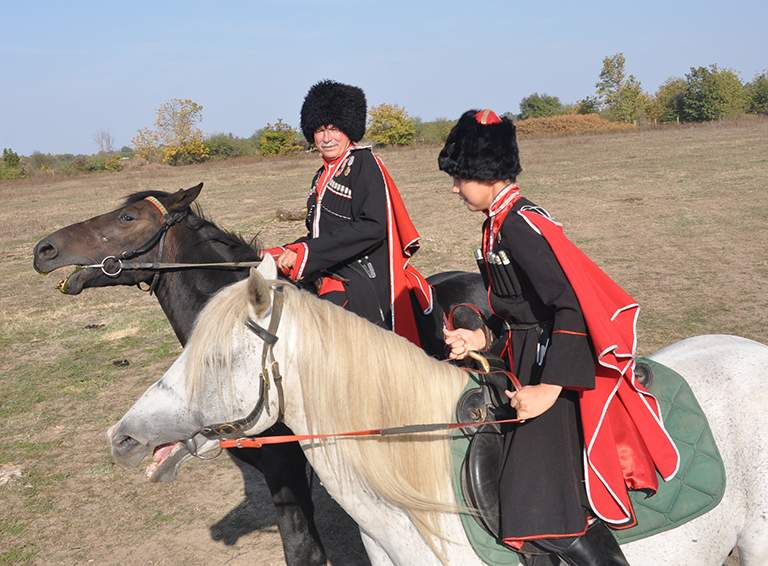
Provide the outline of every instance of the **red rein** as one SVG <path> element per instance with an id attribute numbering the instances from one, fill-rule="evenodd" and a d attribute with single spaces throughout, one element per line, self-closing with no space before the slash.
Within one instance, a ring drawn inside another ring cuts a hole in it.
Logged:
<path id="1" fill-rule="evenodd" d="M 525 419 L 502 419 L 502 420 L 470 422 L 419 424 L 385 428 L 379 428 L 336 433 L 295 435 L 283 435 L 219 440 L 220 448 L 260 448 L 266 445 L 270 445 L 312 440 L 323 440 L 335 438 L 348 438 L 372 436 L 389 436 L 424 433 L 445 430 L 452 430 L 464 428 L 473 428 L 493 424 L 511 424 L 523 422 Z M 449 331 L 454 329 L 454 313 L 457 308 L 465 307 L 480 315 L 480 311 L 477 306 L 470 304 L 459 304 L 453 306 L 444 322 Z M 520 382 L 515 375 L 510 372 L 504 372 L 516 390 L 521 388 Z M 462 370 L 473 373 L 484 373 L 470 368 L 462 367 Z"/>

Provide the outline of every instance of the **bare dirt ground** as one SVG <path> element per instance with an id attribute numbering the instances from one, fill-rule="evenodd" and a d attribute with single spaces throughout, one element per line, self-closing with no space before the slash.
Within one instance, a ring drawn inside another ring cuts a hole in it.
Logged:
<path id="1" fill-rule="evenodd" d="M 301 208 L 317 157 L 303 156 L 285 159 L 232 161 L 177 168 L 150 166 L 115 174 L 51 180 L 35 179 L 0 184 L 0 315 L 0 474 L 11 477 L 0 489 L 0 564 L 283 564 L 282 552 L 267 494 L 260 477 L 239 470 L 228 458 L 186 466 L 175 484 L 148 484 L 141 473 L 112 466 L 103 433 L 181 351 L 155 300 L 133 288 L 87 290 L 79 297 L 65 297 L 54 291 L 57 275 L 42 277 L 32 270 L 31 251 L 36 241 L 57 228 L 114 208 L 125 194 L 149 188 L 171 190 L 205 181 L 201 201 L 209 216 L 225 227 L 260 236 L 268 244 L 281 243 L 302 233 L 302 222 L 277 222 L 276 208 Z M 520 145 L 525 172 L 519 180 L 525 194 L 563 221 L 569 235 L 640 302 L 639 351 L 646 354 L 684 337 L 707 333 L 732 333 L 768 343 L 768 255 L 768 120 L 736 124 L 714 124 L 690 128 L 526 141 Z M 482 216 L 470 214 L 449 191 L 449 179 L 436 169 L 436 147 L 382 151 L 422 235 L 423 246 L 414 263 L 427 274 L 452 269 L 473 270 L 472 251 L 477 244 Z M 349 529 L 339 529 L 333 504 L 317 489 L 321 516 L 333 564 L 353 564 L 362 561 Z M 247 488 L 259 494 L 264 505 L 250 505 L 244 500 L 243 473 Z M 130 364 L 122 368 L 112 363 L 125 358 Z"/>

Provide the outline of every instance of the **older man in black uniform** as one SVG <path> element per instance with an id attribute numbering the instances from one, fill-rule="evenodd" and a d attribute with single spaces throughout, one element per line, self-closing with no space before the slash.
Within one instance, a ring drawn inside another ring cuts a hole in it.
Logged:
<path id="1" fill-rule="evenodd" d="M 392 330 L 418 344 L 418 332 L 411 300 L 412 292 L 424 311 L 431 310 L 431 291 L 423 278 L 407 261 L 418 248 L 418 235 L 409 217 L 394 183 L 380 160 L 369 147 L 356 145 L 366 131 L 366 98 L 361 88 L 326 80 L 316 84 L 309 90 L 301 110 L 301 129 L 308 142 L 315 144 L 323 159 L 323 164 L 314 175 L 307 201 L 307 236 L 270 252 L 277 256 L 278 267 L 293 280 L 315 289 L 320 296 L 348 309 L 376 324 Z"/>

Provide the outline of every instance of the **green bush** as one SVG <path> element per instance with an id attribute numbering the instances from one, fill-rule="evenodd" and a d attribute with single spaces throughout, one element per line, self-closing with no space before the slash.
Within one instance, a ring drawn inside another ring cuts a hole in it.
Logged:
<path id="1" fill-rule="evenodd" d="M 4 148 L 2 156 L 3 164 L 5 168 L 18 168 L 20 164 L 20 159 L 19 155 L 10 148 Z"/>
<path id="2" fill-rule="evenodd" d="M 25 172 L 20 166 L 14 167 L 7 167 L 4 163 L 0 163 L 0 180 L 10 180 L 22 178 L 25 176 Z"/>
<path id="3" fill-rule="evenodd" d="M 697 122 L 713 120 L 739 115 L 746 110 L 747 100 L 742 83 L 734 71 L 726 69 L 720 69 L 714 64 L 708 67 L 692 67 L 690 71 L 686 76 L 686 88 L 682 98 L 682 109 L 681 116 L 684 121 Z"/>
<path id="4" fill-rule="evenodd" d="M 86 171 L 91 172 L 104 171 L 117 172 L 123 170 L 123 164 L 120 155 L 112 153 L 99 153 L 99 154 L 89 157 L 86 163 Z"/>
<path id="5" fill-rule="evenodd" d="M 747 112 L 757 114 L 768 114 L 768 71 L 757 76 L 745 86 L 746 95 L 748 100 L 747 107 Z"/>
<path id="6" fill-rule="evenodd" d="M 242 156 L 255 154 L 257 151 L 257 145 L 250 139 L 237 138 L 231 134 L 217 134 L 209 136 L 204 142 L 209 149 L 211 159 L 225 159 Z"/>
<path id="7" fill-rule="evenodd" d="M 2 161 L 0 161 L 0 179 L 17 179 L 25 176 L 25 172 L 21 166 L 19 155 L 10 148 L 3 148 Z"/>
<path id="8" fill-rule="evenodd" d="M 60 172 L 66 175 L 76 175 L 89 172 L 89 161 L 88 156 L 82 155 L 78 155 L 76 156 L 71 156 L 71 159 L 62 160 L 60 167 L 58 168 Z"/>
<path id="9" fill-rule="evenodd" d="M 548 117 L 563 114 L 564 110 L 563 106 L 558 97 L 552 96 L 545 94 L 534 93 L 520 100 L 520 119 L 525 119 L 543 117 Z"/>
<path id="10" fill-rule="evenodd" d="M 370 109 L 367 136 L 373 142 L 384 145 L 410 145 L 416 137 L 416 121 L 409 116 L 403 107 L 387 104 L 382 104 Z"/>
<path id="11" fill-rule="evenodd" d="M 661 85 L 657 91 L 654 98 L 654 102 L 657 107 L 658 120 L 662 122 L 668 122 L 679 121 L 682 116 L 683 99 L 687 86 L 686 80 L 679 78 L 670 78 Z"/>
<path id="12" fill-rule="evenodd" d="M 596 97 L 590 96 L 585 97 L 585 98 L 578 100 L 575 106 L 575 113 L 582 115 L 597 113 L 599 110 L 600 101 Z"/>
<path id="13" fill-rule="evenodd" d="M 646 99 L 641 87 L 640 83 L 633 75 L 629 75 L 613 96 L 605 112 L 608 119 L 619 122 L 630 123 L 637 122 L 642 113 L 645 106 Z"/>
<path id="14" fill-rule="evenodd" d="M 26 158 L 26 165 L 29 171 L 36 172 L 42 172 L 46 173 L 55 171 L 60 167 L 62 163 L 68 161 L 67 157 L 73 160 L 74 156 L 66 154 L 56 157 L 52 155 L 35 151 L 29 158 Z"/>
<path id="15" fill-rule="evenodd" d="M 420 143 L 431 144 L 440 144 L 444 143 L 456 122 L 445 118 L 439 118 L 433 121 L 423 122 L 417 118 L 414 118 L 415 128 L 415 140 Z"/>
<path id="16" fill-rule="evenodd" d="M 267 124 L 259 133 L 257 144 L 258 150 L 262 155 L 283 155 L 297 152 L 303 149 L 298 132 L 288 124 L 279 119 L 275 124 Z"/>

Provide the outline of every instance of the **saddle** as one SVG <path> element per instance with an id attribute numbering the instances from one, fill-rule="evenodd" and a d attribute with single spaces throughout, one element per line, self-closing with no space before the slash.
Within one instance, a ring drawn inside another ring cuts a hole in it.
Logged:
<path id="1" fill-rule="evenodd" d="M 494 424 L 463 428 L 462 433 L 469 439 L 469 446 L 460 471 L 461 489 L 465 501 L 474 510 L 473 517 L 494 539 L 498 539 L 500 528 L 499 493 L 499 477 L 502 464 L 504 436 L 502 425 Z M 457 421 L 478 423 L 513 418 L 515 412 L 509 405 L 503 390 L 510 389 L 511 385 L 504 371 L 504 361 L 498 358 L 487 358 L 491 367 L 491 372 L 479 374 L 479 387 L 466 390 L 458 401 L 456 411 Z M 650 365 L 638 361 L 635 370 L 635 376 L 646 388 L 652 383 L 653 373 Z M 548 554 L 527 542 L 519 552 L 530 557 Z"/>

